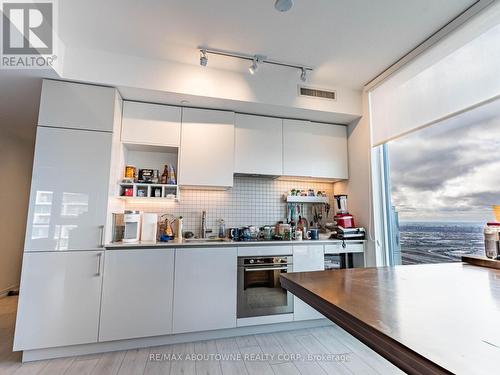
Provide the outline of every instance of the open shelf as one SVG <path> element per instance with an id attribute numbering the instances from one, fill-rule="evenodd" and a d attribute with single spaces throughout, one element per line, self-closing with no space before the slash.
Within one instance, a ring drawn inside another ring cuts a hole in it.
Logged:
<path id="1" fill-rule="evenodd" d="M 179 189 L 178 185 L 166 184 L 137 183 L 120 183 L 119 185 L 120 189 L 119 194 L 119 198 L 124 199 L 132 199 L 136 198 L 141 199 L 158 199 L 179 200 Z M 132 196 L 126 196 L 124 191 L 128 188 L 132 188 Z"/>
<path id="2" fill-rule="evenodd" d="M 320 196 L 284 196 L 284 200 L 287 202 L 294 203 L 321 203 L 325 204 L 330 202 L 329 201 L 328 197 Z"/>

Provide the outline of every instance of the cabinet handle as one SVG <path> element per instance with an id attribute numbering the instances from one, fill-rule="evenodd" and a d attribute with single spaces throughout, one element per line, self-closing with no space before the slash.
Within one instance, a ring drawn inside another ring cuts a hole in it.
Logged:
<path id="1" fill-rule="evenodd" d="M 96 276 L 101 276 L 101 263 L 102 253 L 98 253 L 97 256 L 97 269 Z"/>
<path id="2" fill-rule="evenodd" d="M 98 247 L 101 248 L 105 247 L 104 246 L 104 225 L 100 225 L 102 226 L 99 226 L 99 233 L 100 231 L 99 238 L 99 243 Z"/>

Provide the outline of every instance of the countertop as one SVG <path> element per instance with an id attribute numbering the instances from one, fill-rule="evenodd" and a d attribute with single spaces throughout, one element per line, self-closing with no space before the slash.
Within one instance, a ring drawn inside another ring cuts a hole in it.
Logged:
<path id="1" fill-rule="evenodd" d="M 217 247 L 232 247 L 255 246 L 274 246 L 287 245 L 326 244 L 338 244 L 344 242 L 341 240 L 334 240 L 330 239 L 320 240 L 285 241 L 234 241 L 228 239 L 221 241 L 210 240 L 206 241 L 198 240 L 192 242 L 184 240 L 182 241 L 158 242 L 149 242 L 127 243 L 119 242 L 106 244 L 105 249 L 140 248 L 167 248 L 190 247 L 206 247 L 210 246 Z M 346 240 L 345 243 L 363 243 L 367 240 Z"/>
<path id="2" fill-rule="evenodd" d="M 497 374 L 500 361 L 500 270 L 459 263 L 411 265 L 393 267 L 290 273 L 280 275 L 281 285 L 364 343 L 409 374 Z"/>

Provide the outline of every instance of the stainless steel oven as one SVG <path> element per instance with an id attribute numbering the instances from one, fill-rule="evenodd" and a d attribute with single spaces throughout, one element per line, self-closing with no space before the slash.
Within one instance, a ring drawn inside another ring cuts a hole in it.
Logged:
<path id="1" fill-rule="evenodd" d="M 293 295 L 281 287 L 279 278 L 280 274 L 286 273 L 292 271 L 292 256 L 259 256 L 257 257 L 238 257 L 238 282 L 237 317 L 242 318 L 281 314 L 293 313 Z"/>

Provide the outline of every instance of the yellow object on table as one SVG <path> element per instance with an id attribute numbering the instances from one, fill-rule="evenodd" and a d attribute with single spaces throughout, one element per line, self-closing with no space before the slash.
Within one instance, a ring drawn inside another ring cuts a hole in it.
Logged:
<path id="1" fill-rule="evenodd" d="M 496 222 L 500 222 L 500 205 L 494 205 L 493 207 L 493 211 L 495 216 L 495 220 Z"/>

